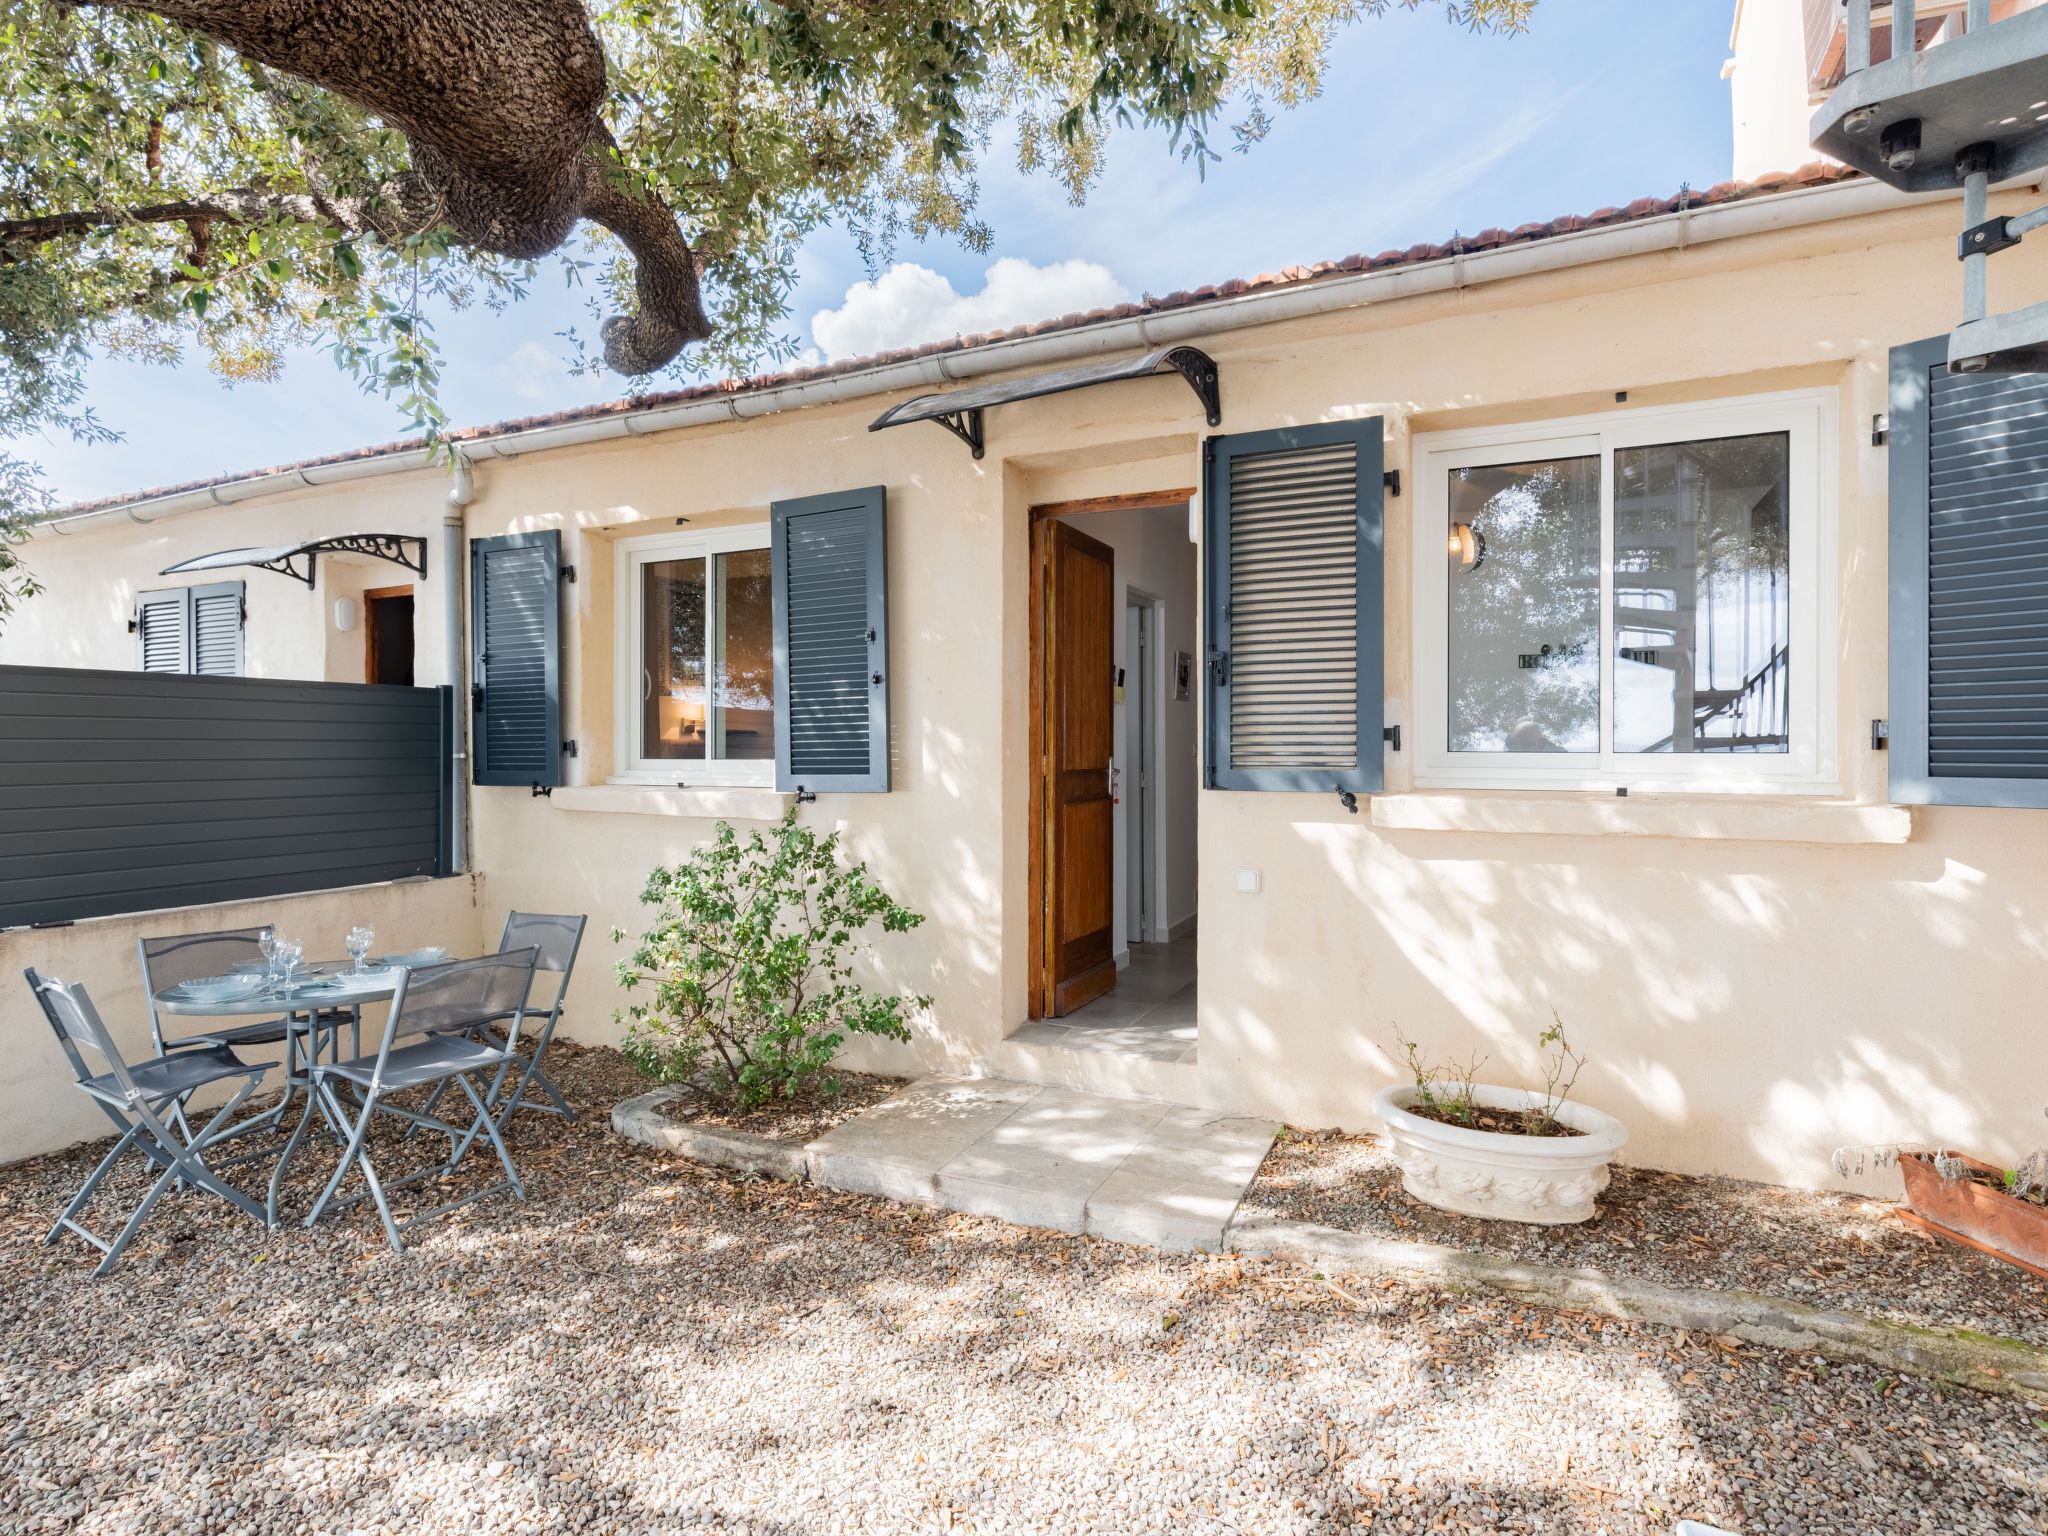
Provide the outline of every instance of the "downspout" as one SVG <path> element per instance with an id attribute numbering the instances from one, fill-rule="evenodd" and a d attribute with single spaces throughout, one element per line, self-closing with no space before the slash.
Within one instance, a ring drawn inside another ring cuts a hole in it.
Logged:
<path id="1" fill-rule="evenodd" d="M 450 874 L 462 873 L 467 868 L 467 771 L 466 733 L 470 714 L 464 676 L 465 511 L 475 495 L 471 461 L 459 449 L 452 454 L 452 483 L 445 499 L 441 564 L 444 574 L 444 674 L 455 695 L 450 771 Z"/>

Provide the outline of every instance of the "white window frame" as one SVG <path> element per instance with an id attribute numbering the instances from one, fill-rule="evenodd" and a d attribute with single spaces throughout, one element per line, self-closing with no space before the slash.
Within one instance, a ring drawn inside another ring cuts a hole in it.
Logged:
<path id="1" fill-rule="evenodd" d="M 620 539 L 615 545 L 615 612 L 614 783 L 670 786 L 735 787 L 774 786 L 775 760 L 682 760 L 641 757 L 639 750 L 640 713 L 646 685 L 642 666 L 644 625 L 642 569 L 648 564 L 751 550 L 770 548 L 770 524 L 764 520 L 739 526 Z M 707 566 L 706 601 L 707 631 L 707 680 L 716 666 L 709 639 L 719 631 L 719 596 Z"/>
<path id="2" fill-rule="evenodd" d="M 1412 514 L 1414 738 L 1415 787 L 1615 792 L 1619 788 L 1683 792 L 1817 794 L 1841 792 L 1836 748 L 1838 448 L 1836 391 L 1830 388 L 1753 395 L 1513 425 L 1417 435 L 1413 444 L 1416 486 Z M 1792 685 L 1790 750 L 1781 754 L 1625 753 L 1612 749 L 1614 694 L 1613 456 L 1617 450 L 1694 440 L 1781 432 L 1788 436 Z M 1451 752 L 1447 743 L 1448 593 L 1446 539 L 1450 472 L 1463 467 L 1596 454 L 1600 461 L 1601 551 L 1599 621 L 1600 685 L 1599 752 L 1530 754 Z"/>

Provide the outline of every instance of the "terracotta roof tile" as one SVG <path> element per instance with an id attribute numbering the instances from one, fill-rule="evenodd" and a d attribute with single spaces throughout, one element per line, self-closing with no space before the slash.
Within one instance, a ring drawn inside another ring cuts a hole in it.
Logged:
<path id="1" fill-rule="evenodd" d="M 759 391 L 794 382 L 855 373 L 887 364 L 1151 313 L 1174 310 L 1263 289 L 1314 282 L 1328 276 L 1438 260 L 1454 253 L 1549 238 L 1601 225 L 1653 217 L 1685 207 L 1718 204 L 1777 191 L 1826 185 L 1852 178 L 1858 174 L 1842 166 L 1817 161 L 1790 172 L 1775 172 L 1662 198 L 1640 197 L 1623 207 L 1607 206 L 1585 215 L 1567 215 L 1506 230 L 1493 226 L 1449 244 L 1422 243 L 1369 256 L 1358 254 L 1174 292 L 1116 306 L 819 365 L 805 365 L 743 379 L 709 382 L 449 432 L 448 439 L 458 445 L 575 421 L 592 420 L 643 408 Z M 129 492 L 59 508 L 52 516 L 69 516 L 272 475 L 403 453 L 421 446 L 416 438 L 360 447 L 287 464 Z"/>

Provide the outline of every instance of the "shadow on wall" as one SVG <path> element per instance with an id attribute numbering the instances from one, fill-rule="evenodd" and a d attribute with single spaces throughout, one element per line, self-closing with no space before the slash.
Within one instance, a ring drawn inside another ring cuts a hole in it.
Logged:
<path id="1" fill-rule="evenodd" d="M 1433 833 L 1370 834 L 1332 822 L 1289 822 L 1303 886 L 1334 880 L 1329 900 L 1301 899 L 1289 907 L 1289 928 L 1240 945 L 1243 986 L 1227 1022 L 1249 1071 L 1300 1083 L 1306 1012 L 1326 1015 L 1315 1075 L 1361 1106 L 1374 1088 L 1398 1076 L 1396 1028 L 1436 1058 L 1486 1055 L 1485 1081 L 1538 1083 L 1536 1035 L 1557 1016 L 1594 1061 L 1577 1095 L 1630 1123 L 1630 1161 L 1816 1186 L 1835 1182 L 1829 1160 L 1836 1146 L 1896 1142 L 1954 1144 L 2009 1157 L 2039 1122 L 2048 1058 L 2037 1016 L 2048 936 L 2048 830 L 2017 814 L 1952 812 L 1925 815 L 1914 843 L 1894 849 Z"/>

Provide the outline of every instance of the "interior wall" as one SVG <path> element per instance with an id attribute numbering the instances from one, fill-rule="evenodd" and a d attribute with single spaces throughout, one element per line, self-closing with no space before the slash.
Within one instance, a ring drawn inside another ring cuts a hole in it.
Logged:
<path id="1" fill-rule="evenodd" d="M 1129 817 L 1136 771 L 1129 702 L 1116 703 L 1113 726 L 1113 757 L 1121 772 L 1122 789 L 1114 809 L 1115 949 L 1121 959 L 1132 941 L 1155 942 L 1192 922 L 1197 906 L 1196 815 L 1199 781 L 1199 749 L 1196 700 L 1172 698 L 1172 659 L 1176 650 L 1195 655 L 1197 630 L 1197 546 L 1188 538 L 1187 504 L 1067 515 L 1060 519 L 1110 547 L 1114 553 L 1113 662 L 1128 673 L 1133 664 L 1126 613 L 1134 589 L 1157 600 L 1158 655 L 1154 658 L 1151 695 L 1157 702 L 1159 831 L 1156 841 L 1155 885 L 1159 909 L 1153 934 L 1129 934 Z"/>

